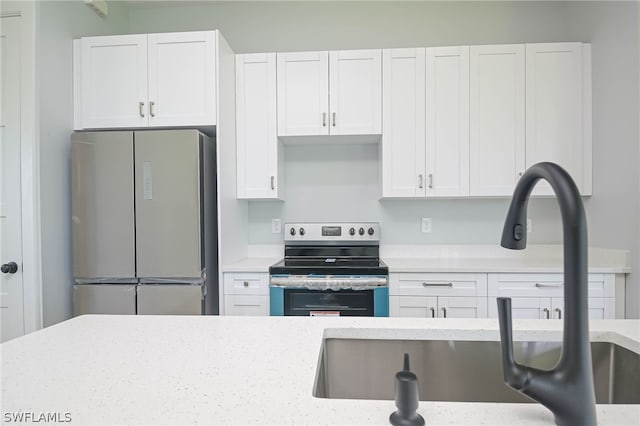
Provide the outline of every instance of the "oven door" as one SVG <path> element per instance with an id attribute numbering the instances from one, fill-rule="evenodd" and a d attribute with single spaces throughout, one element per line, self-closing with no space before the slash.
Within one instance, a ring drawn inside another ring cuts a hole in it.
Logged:
<path id="1" fill-rule="evenodd" d="M 284 316 L 374 316 L 374 300 L 373 289 L 365 290 L 354 290 L 350 289 L 334 290 L 312 290 L 304 288 L 285 288 L 283 294 L 284 312 Z"/>

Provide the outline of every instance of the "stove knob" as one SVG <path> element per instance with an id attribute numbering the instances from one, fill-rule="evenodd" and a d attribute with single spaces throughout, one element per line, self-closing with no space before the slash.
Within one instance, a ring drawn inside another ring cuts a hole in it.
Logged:
<path id="1" fill-rule="evenodd" d="M 368 235 L 372 236 L 374 234 L 374 230 L 371 226 L 369 229 L 368 227 Z"/>
<path id="2" fill-rule="evenodd" d="M 359 235 L 362 235 L 360 236 L 364 235 L 365 231 L 364 228 L 360 227 L 358 231 Z"/>
<path id="3" fill-rule="evenodd" d="M 301 227 L 299 230 L 299 234 L 302 236 L 306 235 L 305 234 L 305 232 L 304 228 Z"/>
<path id="4" fill-rule="evenodd" d="M 355 235 L 355 230 L 352 226 L 349 230 L 349 234 L 352 236 Z"/>
<path id="5" fill-rule="evenodd" d="M 289 232 L 290 234 L 290 235 L 294 236 L 296 233 L 296 231 L 294 227 L 291 227 Z"/>

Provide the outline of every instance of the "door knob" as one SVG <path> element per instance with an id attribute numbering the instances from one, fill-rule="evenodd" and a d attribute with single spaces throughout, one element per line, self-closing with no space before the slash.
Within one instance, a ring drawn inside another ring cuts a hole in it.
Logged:
<path id="1" fill-rule="evenodd" d="M 8 262 L 10 263 L 3 264 L 1 265 L 0 270 L 3 273 L 15 274 L 16 273 L 18 269 L 18 265 L 14 262 Z"/>

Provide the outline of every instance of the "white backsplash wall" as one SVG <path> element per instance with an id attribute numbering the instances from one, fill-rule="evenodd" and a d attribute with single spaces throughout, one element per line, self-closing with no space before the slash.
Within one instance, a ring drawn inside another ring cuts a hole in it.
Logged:
<path id="1" fill-rule="evenodd" d="M 249 244 L 277 244 L 283 241 L 283 234 L 271 234 L 271 219 L 281 219 L 283 224 L 287 222 L 372 221 L 381 223 L 381 244 L 499 244 L 503 222 L 509 203 L 509 199 L 448 199 L 404 200 L 390 199 L 380 200 L 381 188 L 379 154 L 379 144 L 362 144 L 339 145 L 320 142 L 306 145 L 284 145 L 285 160 L 284 201 L 249 201 Z M 554 199 L 535 199 L 530 202 L 529 216 L 533 221 L 532 232 L 529 236 L 531 243 L 559 243 L 561 234 L 559 215 Z M 432 233 L 421 233 L 420 221 L 422 217 L 432 218 Z"/>

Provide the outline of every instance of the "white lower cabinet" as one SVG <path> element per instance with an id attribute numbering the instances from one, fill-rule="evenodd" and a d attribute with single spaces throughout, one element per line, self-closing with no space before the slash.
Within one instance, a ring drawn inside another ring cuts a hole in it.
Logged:
<path id="1" fill-rule="evenodd" d="M 488 317 L 497 318 L 497 297 L 510 297 L 512 305 L 512 317 L 524 319 L 562 319 L 564 315 L 564 279 L 563 274 L 535 274 L 524 273 L 520 274 L 488 274 Z M 615 274 L 589 274 L 588 278 L 589 294 L 588 303 L 590 319 L 612 319 L 616 318 L 615 288 L 616 278 Z"/>
<path id="2" fill-rule="evenodd" d="M 487 300 L 486 295 L 487 287 L 486 274 L 465 273 L 455 274 L 423 273 L 391 273 L 390 278 L 390 290 L 389 311 L 391 317 L 464 318 L 487 318 Z"/>
<path id="3" fill-rule="evenodd" d="M 511 297 L 512 317 L 516 319 L 562 319 L 564 315 L 564 277 L 562 273 L 391 273 L 389 279 L 389 312 L 391 317 L 454 318 L 497 318 L 497 297 Z M 590 319 L 605 319 L 624 318 L 624 294 L 625 278 L 624 274 L 605 273 L 590 273 L 588 277 L 588 310 Z"/>
<path id="4" fill-rule="evenodd" d="M 268 273 L 224 273 L 224 307 L 223 311 L 224 315 L 251 316 L 267 316 L 270 314 L 269 293 L 269 278 Z"/>
<path id="5" fill-rule="evenodd" d="M 486 318 L 487 312 L 486 298 L 466 297 L 446 297 L 402 296 L 390 296 L 390 317 L 412 317 L 435 318 Z"/>

